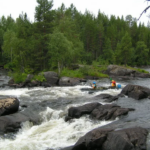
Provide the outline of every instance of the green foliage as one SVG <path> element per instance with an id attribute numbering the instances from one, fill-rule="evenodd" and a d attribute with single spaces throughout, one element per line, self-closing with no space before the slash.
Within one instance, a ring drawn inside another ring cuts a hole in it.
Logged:
<path id="1" fill-rule="evenodd" d="M 41 73 L 37 75 L 34 75 L 33 80 L 36 80 L 41 82 L 46 81 L 46 80 L 43 73 Z"/>
<path id="2" fill-rule="evenodd" d="M 66 68 L 64 68 L 61 72 L 60 76 L 73 77 L 79 78 L 83 78 L 84 77 L 83 73 L 78 70 L 70 70 Z"/>
<path id="3" fill-rule="evenodd" d="M 91 75 L 100 76 L 99 73 L 101 72 L 97 66 L 113 64 L 137 66 L 146 65 L 150 65 L 150 60 L 148 59 L 150 56 L 150 29 L 142 24 L 137 25 L 136 19 L 130 15 L 126 16 L 126 19 L 117 17 L 113 15 L 109 17 L 99 11 L 97 16 L 95 16 L 87 10 L 84 14 L 78 11 L 73 4 L 67 9 L 63 3 L 60 8 L 53 10 L 53 0 L 37 0 L 37 5 L 35 9 L 35 22 L 30 22 L 26 13 L 18 15 L 19 17 L 15 20 L 9 16 L 8 17 L 2 16 L 0 19 L 0 62 L 3 66 L 5 63 L 5 68 L 10 69 L 16 72 L 26 73 L 30 73 L 34 74 L 42 71 L 51 69 L 60 72 L 64 67 L 68 67 L 71 63 L 84 64 L 93 66 L 92 70 L 86 67 L 69 74 L 79 74 L 77 76 Z"/>
<path id="4" fill-rule="evenodd" d="M 127 68 L 134 70 L 141 73 L 149 73 L 149 72 L 143 69 L 130 67 L 131 66 L 127 66 Z"/>
<path id="5" fill-rule="evenodd" d="M 133 53 L 131 38 L 128 33 L 127 31 L 121 41 L 120 45 L 120 49 L 121 49 L 119 57 L 121 58 L 121 60 L 124 64 L 125 65 L 129 64 L 127 63 L 131 61 L 132 51 Z"/>
<path id="6" fill-rule="evenodd" d="M 11 73 L 12 78 L 13 76 L 14 82 L 18 84 L 19 83 L 21 83 L 25 81 L 27 77 L 27 74 L 23 73 L 19 73 L 15 72 L 16 73 Z"/>
<path id="7" fill-rule="evenodd" d="M 137 71 L 143 73 L 150 73 L 148 71 L 138 68 Z"/>
<path id="8" fill-rule="evenodd" d="M 70 70 L 66 68 L 63 69 L 61 73 L 61 76 L 75 77 L 80 78 L 84 78 L 86 76 L 100 77 L 101 78 L 108 77 L 108 75 L 102 73 L 105 69 L 106 71 L 106 66 L 96 67 L 89 66 L 85 65 L 85 66 L 78 68 L 80 69 L 74 70 Z"/>
<path id="9" fill-rule="evenodd" d="M 59 74 L 61 70 L 59 69 L 62 69 L 64 65 L 66 65 L 70 63 L 71 61 L 71 59 L 73 55 L 72 46 L 73 48 L 72 42 L 68 41 L 68 39 L 64 36 L 65 35 L 57 30 L 55 30 L 52 35 L 51 33 L 49 36 L 50 37 L 49 48 L 49 55 L 51 58 L 49 62 L 50 65 L 51 63 L 51 61 L 56 64 L 58 64 L 58 65 Z M 61 67 L 60 65 L 61 63 Z"/>
<path id="10" fill-rule="evenodd" d="M 87 76 L 89 72 L 89 67 L 85 65 L 84 66 L 79 68 L 79 72 L 80 72 L 85 76 Z"/>
<path id="11" fill-rule="evenodd" d="M 136 59 L 137 65 L 141 65 L 142 64 L 147 65 L 148 63 L 148 58 L 149 50 L 143 41 L 139 41 L 137 42 L 136 51 Z"/>
<path id="12" fill-rule="evenodd" d="M 113 51 L 111 46 L 111 42 L 109 38 L 106 38 L 104 47 L 103 51 L 103 55 L 104 59 L 108 61 L 109 63 L 113 63 Z"/>

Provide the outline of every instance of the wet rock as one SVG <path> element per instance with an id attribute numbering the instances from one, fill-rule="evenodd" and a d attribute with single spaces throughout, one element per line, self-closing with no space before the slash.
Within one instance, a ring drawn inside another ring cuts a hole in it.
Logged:
<path id="1" fill-rule="evenodd" d="M 113 131 L 113 129 L 102 129 L 98 128 L 96 129 L 95 129 L 89 132 L 79 139 L 72 149 L 73 150 L 94 150 L 99 149 L 103 150 L 101 149 L 102 147 L 104 142 L 106 141 L 108 133 Z"/>
<path id="2" fill-rule="evenodd" d="M 34 117 L 32 112 L 29 116 L 28 114 L 28 116 L 22 112 L 19 112 L 14 114 L 3 116 L 0 117 L 0 133 L 3 133 L 14 132 L 18 131 L 19 128 L 21 128 L 21 124 L 24 122 L 29 121 L 34 122 L 32 123 L 37 124 L 39 120 L 37 118 L 35 114 Z"/>
<path id="3" fill-rule="evenodd" d="M 67 119 L 66 117 L 67 121 L 71 119 L 72 118 L 79 118 L 83 115 L 86 114 L 90 114 L 94 109 L 100 105 L 102 105 L 100 103 L 96 102 L 94 103 L 89 103 L 82 106 L 76 107 L 72 107 L 68 109 L 68 115 Z"/>
<path id="4" fill-rule="evenodd" d="M 62 77 L 61 77 L 59 81 L 59 85 L 62 86 L 72 86 L 76 85 L 80 83 L 80 79 L 78 78 Z"/>
<path id="5" fill-rule="evenodd" d="M 96 149 L 105 150 L 146 150 L 146 140 L 148 133 L 149 132 L 145 129 L 140 127 L 135 127 L 133 128 L 129 128 L 116 131 L 110 128 L 107 129 L 97 128 L 89 132 L 79 139 L 73 147 L 72 150 L 98 150 Z"/>
<path id="6" fill-rule="evenodd" d="M 118 100 L 119 96 L 120 95 L 115 96 L 109 95 L 111 94 L 104 94 L 106 93 L 98 95 L 97 94 L 96 98 L 105 99 L 105 102 L 112 102 L 116 100 Z"/>
<path id="7" fill-rule="evenodd" d="M 19 112 L 19 111 L 13 114 L 2 116 L 0 116 L 0 134 L 8 133 L 11 132 L 15 132 L 19 130 L 21 128 L 22 124 L 23 123 L 27 121 L 32 122 L 34 124 L 39 124 L 40 122 L 40 118 L 39 111 L 40 113 L 39 109 L 42 109 L 37 105 L 35 104 L 32 108 L 30 107 L 27 108 L 23 111 Z"/>
<path id="8" fill-rule="evenodd" d="M 68 116 L 66 116 L 65 121 L 67 121 L 74 118 L 79 118 L 83 115 L 85 114 L 89 114 L 91 116 L 89 117 L 93 119 L 104 120 L 111 120 L 115 119 L 120 116 L 123 115 L 129 114 L 128 113 L 129 111 L 133 111 L 135 109 L 126 108 L 122 108 L 119 106 L 115 104 L 109 104 L 103 105 L 97 102 L 93 103 L 89 103 L 82 106 L 76 107 L 72 107 L 68 109 Z"/>
<path id="9" fill-rule="evenodd" d="M 19 108 L 19 100 L 16 98 L 3 98 L 5 99 L 0 99 L 0 116 L 11 114 L 17 112 Z"/>
<path id="10" fill-rule="evenodd" d="M 128 113 L 131 109 L 126 108 L 122 108 L 119 106 L 115 104 L 107 104 L 105 105 L 101 105 L 96 108 L 91 112 L 90 117 L 94 119 L 103 120 L 113 120 L 120 116 L 125 115 L 129 114 Z"/>
<path id="11" fill-rule="evenodd" d="M 129 84 L 127 85 L 122 89 L 121 94 L 127 95 L 127 96 L 135 99 L 138 100 L 145 98 L 149 98 L 148 97 L 150 94 L 150 89 L 149 88 L 137 85 L 133 85 Z"/>

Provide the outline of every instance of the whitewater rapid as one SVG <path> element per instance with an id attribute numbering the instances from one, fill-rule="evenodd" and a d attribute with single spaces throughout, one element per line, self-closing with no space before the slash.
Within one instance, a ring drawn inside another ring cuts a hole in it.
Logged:
<path id="1" fill-rule="evenodd" d="M 15 134 L 13 139 L 11 138 L 0 138 L 0 149 L 3 150 L 45 150 L 49 148 L 56 150 L 65 147 L 75 144 L 79 138 L 89 131 L 95 128 L 111 123 L 113 121 L 93 121 L 86 115 L 78 119 L 74 119 L 69 122 L 65 122 L 65 117 L 67 113 L 68 108 L 74 106 L 79 106 L 91 102 L 92 98 L 102 93 L 107 93 L 113 95 L 119 94 L 121 90 L 111 89 L 106 91 L 102 91 L 96 92 L 92 94 L 88 94 L 88 91 L 81 91 L 80 88 L 89 88 L 91 87 L 87 84 L 83 85 L 80 85 L 72 87 L 52 87 L 46 88 L 40 87 L 32 88 L 4 89 L 0 89 L 0 95 L 8 95 L 11 97 L 17 97 L 20 102 L 25 101 L 30 103 L 35 102 L 41 102 L 46 100 L 50 101 L 54 100 L 58 100 L 60 98 L 67 99 L 71 100 L 71 103 L 66 104 L 66 106 L 62 108 L 56 109 L 48 107 L 43 111 L 39 113 L 43 122 L 39 125 L 34 125 L 30 122 L 24 122 L 20 130 Z M 103 84 L 103 85 L 107 86 L 110 84 Z"/>

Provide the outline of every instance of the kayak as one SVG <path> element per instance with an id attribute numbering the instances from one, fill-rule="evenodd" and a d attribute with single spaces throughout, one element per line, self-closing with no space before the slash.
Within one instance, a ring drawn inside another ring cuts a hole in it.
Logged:
<path id="1" fill-rule="evenodd" d="M 90 88 L 82 88 L 79 90 L 84 91 L 88 91 L 90 95 L 91 94 L 95 92 L 106 90 L 111 89 L 118 89 L 115 87 L 97 87 L 96 89 Z"/>

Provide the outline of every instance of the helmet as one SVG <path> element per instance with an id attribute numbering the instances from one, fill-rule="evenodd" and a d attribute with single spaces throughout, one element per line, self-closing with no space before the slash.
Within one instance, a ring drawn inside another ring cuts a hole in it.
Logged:
<path id="1" fill-rule="evenodd" d="M 93 83 L 94 84 L 96 84 L 95 80 Z"/>

